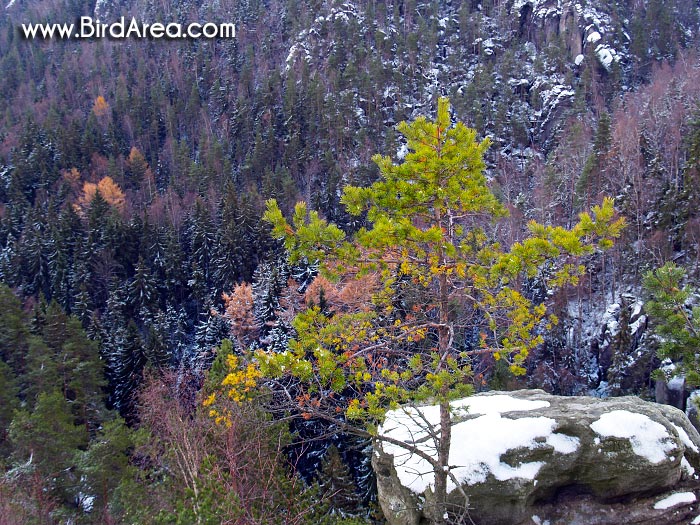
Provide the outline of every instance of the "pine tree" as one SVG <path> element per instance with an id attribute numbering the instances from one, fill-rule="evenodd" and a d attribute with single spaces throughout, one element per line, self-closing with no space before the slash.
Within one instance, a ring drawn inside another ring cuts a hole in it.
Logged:
<path id="1" fill-rule="evenodd" d="M 576 281 L 586 268 L 573 263 L 576 258 L 610 246 L 625 222 L 615 219 L 611 199 L 593 210 L 595 219 L 584 213 L 572 230 L 529 223 L 530 237 L 506 250 L 489 236 L 488 223 L 507 214 L 486 184 L 483 156 L 489 142 L 476 142 L 476 131 L 450 121 L 448 100 L 439 99 L 437 121 L 422 119 L 398 125 L 411 150 L 399 165 L 387 157 L 374 156 L 383 177 L 369 187 L 346 186 L 342 200 L 351 215 L 367 214 L 368 226 L 350 237 L 299 202 L 289 224 L 275 202 L 269 202 L 265 218 L 273 225 L 273 236 L 284 240 L 292 265 L 302 259 L 319 262 L 322 275 L 344 280 L 364 279 L 371 292 L 371 301 L 327 316 L 314 306 L 298 314 L 294 320 L 295 338 L 289 341 L 288 351 L 280 353 L 257 351 L 254 359 L 234 360 L 231 373 L 224 382 L 231 398 L 246 399 L 261 376 L 294 381 L 299 392 L 292 404 L 304 419 L 319 416 L 335 418 L 352 431 L 386 441 L 393 438 L 377 434 L 375 425 L 389 410 L 430 400 L 439 406 L 439 416 L 421 428 L 429 440 L 432 435 L 435 454 L 427 454 L 398 439 L 391 443 L 421 457 L 432 467 L 434 501 L 423 510 L 433 524 L 447 522 L 447 484 L 452 475 L 449 461 L 452 421 L 450 401 L 471 393 L 470 355 L 491 354 L 496 360 L 508 359 L 512 373 L 522 374 L 527 353 L 543 341 L 541 331 L 557 320 L 546 316 L 546 305 L 534 305 L 518 291 L 518 280 L 536 275 L 543 263 L 563 261 L 547 284 L 552 288 Z M 395 314 L 394 285 L 405 276 L 410 284 L 412 298 L 405 315 Z M 482 333 L 479 350 L 466 352 L 456 344 L 476 325 Z M 372 286 L 366 277 L 376 277 Z"/>
<path id="2" fill-rule="evenodd" d="M 30 338 L 25 394 L 31 404 L 41 393 L 57 389 L 62 392 L 70 406 L 76 420 L 92 430 L 98 427 L 103 417 L 103 388 L 106 384 L 104 378 L 104 372 L 97 344 L 87 337 L 78 318 L 67 315 L 56 302 L 52 301 L 45 309 L 35 327 L 36 335 Z"/>
<path id="3" fill-rule="evenodd" d="M 225 318 L 209 306 L 200 316 L 201 320 L 196 328 L 195 339 L 197 347 L 197 352 L 191 364 L 193 369 L 198 370 L 204 370 L 208 369 L 215 356 L 215 350 L 229 334 L 229 326 Z"/>
<path id="4" fill-rule="evenodd" d="M 43 293 L 45 297 L 50 297 L 51 291 L 51 277 L 49 256 L 51 250 L 47 233 L 47 227 L 43 213 L 39 208 L 34 207 L 27 218 L 20 242 L 19 247 L 20 270 L 24 287 L 24 292 L 28 295 Z"/>
<path id="5" fill-rule="evenodd" d="M 144 344 L 144 353 L 149 365 L 160 371 L 170 364 L 172 356 L 172 348 L 168 341 L 169 334 L 165 316 L 162 312 L 158 312 L 152 323 L 146 326 L 146 334 Z"/>
<path id="6" fill-rule="evenodd" d="M 286 287 L 289 276 L 289 268 L 284 259 L 278 257 L 261 262 L 253 276 L 254 317 L 262 338 L 266 337 L 278 323 L 278 317 L 277 312 L 280 307 L 280 299 L 282 292 Z"/>
<path id="7" fill-rule="evenodd" d="M 115 490 L 123 480 L 135 477 L 136 473 L 136 468 L 130 464 L 130 453 L 136 445 L 139 433 L 130 429 L 120 417 L 115 419 L 105 422 L 86 450 L 78 452 L 76 460 L 80 483 L 80 493 L 85 497 L 95 498 L 90 502 L 90 517 L 95 521 L 99 520 L 104 523 L 113 522 L 114 518 L 111 514 L 109 506 Z M 84 507 L 84 502 L 78 503 Z"/>
<path id="8" fill-rule="evenodd" d="M 236 282 L 241 280 L 249 282 L 258 263 L 259 255 L 264 248 L 260 243 L 258 231 L 259 212 L 254 205 L 250 196 L 239 196 L 237 190 L 232 184 L 227 184 L 219 209 L 220 221 L 214 267 L 214 281 L 220 291 L 230 290 Z"/>
<path id="9" fill-rule="evenodd" d="M 198 269 L 203 273 L 204 282 L 207 288 L 210 281 L 213 261 L 215 250 L 216 236 L 213 223 L 209 212 L 201 200 L 197 200 L 193 211 L 189 234 L 190 242 L 190 260 L 192 264 L 196 264 Z"/>
<path id="10" fill-rule="evenodd" d="M 677 366 L 676 373 L 685 375 L 687 384 L 700 387 L 700 355 L 696 352 L 700 345 L 700 306 L 693 305 L 691 298 L 698 292 L 688 285 L 684 285 L 685 270 L 672 263 L 668 263 L 658 269 L 649 271 L 644 276 L 644 290 L 649 298 L 645 303 L 652 325 L 652 329 L 659 343 L 658 356 L 662 360 L 667 358 L 673 360 Z"/>
<path id="11" fill-rule="evenodd" d="M 7 285 L 0 283 L 0 359 L 9 365 L 15 375 L 19 376 L 25 373 L 27 369 L 26 364 L 30 335 L 27 325 L 27 314 L 23 311 L 21 303 Z"/>

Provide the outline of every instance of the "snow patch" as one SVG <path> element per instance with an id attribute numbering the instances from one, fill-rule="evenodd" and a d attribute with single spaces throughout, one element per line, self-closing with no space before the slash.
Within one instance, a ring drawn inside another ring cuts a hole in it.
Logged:
<path id="1" fill-rule="evenodd" d="M 645 458 L 651 463 L 657 464 L 667 459 L 667 453 L 676 448 L 664 425 L 651 420 L 647 415 L 621 410 L 616 410 L 605 414 L 589 426 L 597 433 L 604 437 L 612 437 L 628 439 L 635 454 Z"/>
<path id="2" fill-rule="evenodd" d="M 458 416 L 469 414 L 470 419 L 455 424 L 452 428 L 452 444 L 449 460 L 451 472 L 459 483 L 475 484 L 484 482 L 490 474 L 499 481 L 514 479 L 534 480 L 545 462 L 529 462 L 512 465 L 501 461 L 501 456 L 512 450 L 523 448 L 532 449 L 550 447 L 558 453 L 567 454 L 576 451 L 580 443 L 577 438 L 553 432 L 557 425 L 555 419 L 544 417 L 527 417 L 512 419 L 501 417 L 504 413 L 526 411 L 549 407 L 549 402 L 517 399 L 507 395 L 477 396 L 456 401 L 450 405 Z M 437 459 L 436 443 L 430 436 L 439 427 L 440 411 L 439 406 L 409 407 L 388 412 L 384 423 L 379 430 L 379 435 L 416 445 L 423 452 Z M 393 455 L 398 478 L 404 486 L 416 493 L 421 493 L 434 484 L 433 470 L 429 462 L 397 445 L 383 443 L 383 448 L 386 453 Z M 448 492 L 456 488 L 452 479 L 448 479 Z"/>
<path id="3" fill-rule="evenodd" d="M 616 54 L 615 50 L 604 45 L 600 45 L 596 47 L 596 53 L 601 64 L 607 69 L 605 70 L 610 70 L 610 67 L 613 61 L 617 61 L 620 59 Z"/>
<path id="4" fill-rule="evenodd" d="M 587 40 L 588 43 L 594 43 L 598 42 L 601 38 L 600 32 L 594 31 L 592 33 L 588 35 Z"/>
<path id="5" fill-rule="evenodd" d="M 675 493 L 661 500 L 654 504 L 654 509 L 659 510 L 665 510 L 680 504 L 688 504 L 696 502 L 696 497 L 694 493 L 690 492 L 684 492 L 682 493 Z"/>
<path id="6" fill-rule="evenodd" d="M 673 424 L 674 427 L 677 431 L 681 440 L 686 447 L 693 451 L 697 453 L 699 452 L 698 448 L 691 440 L 689 436 L 685 430 L 681 427 L 677 425 Z"/>
<path id="7" fill-rule="evenodd" d="M 548 436 L 546 443 L 551 446 L 556 451 L 563 454 L 569 454 L 575 452 L 578 448 L 580 444 L 580 439 L 574 436 L 556 433 L 553 433 Z"/>
<path id="8" fill-rule="evenodd" d="M 577 55 L 574 61 L 574 62 L 576 66 L 580 66 L 583 62 L 585 57 L 584 56 L 583 54 L 578 54 L 580 55 Z"/>
<path id="9" fill-rule="evenodd" d="M 698 515 L 691 521 L 691 525 L 700 525 L 700 515 Z"/>
<path id="10" fill-rule="evenodd" d="M 78 496 L 79 504 L 84 512 L 89 513 L 93 510 L 95 497 L 94 495 L 88 495 L 80 492 Z"/>
<path id="11" fill-rule="evenodd" d="M 404 159 L 405 157 L 409 152 L 409 150 L 406 144 L 401 144 L 397 150 L 396 157 L 400 160 Z"/>
<path id="12" fill-rule="evenodd" d="M 500 414 L 519 411 L 528 411 L 543 408 L 547 408 L 551 405 L 548 401 L 540 400 L 530 400 L 520 399 L 507 395 L 493 395 L 489 396 L 477 396 L 465 398 L 452 402 L 451 405 L 454 409 L 468 410 L 469 414 L 481 414 L 483 415 L 496 413 Z"/>
<path id="13" fill-rule="evenodd" d="M 9 9 L 14 5 L 15 1 L 16 0 L 10 0 L 8 4 L 6 5 L 6 9 Z"/>
<path id="14" fill-rule="evenodd" d="M 689 477 L 693 476 L 695 474 L 695 470 L 690 464 L 684 456 L 681 461 L 681 470 L 685 472 L 688 476 Z"/>
<path id="15" fill-rule="evenodd" d="M 643 329 L 646 324 L 647 320 L 647 315 L 641 315 L 634 322 L 629 325 L 629 330 L 630 334 L 635 335 Z"/>

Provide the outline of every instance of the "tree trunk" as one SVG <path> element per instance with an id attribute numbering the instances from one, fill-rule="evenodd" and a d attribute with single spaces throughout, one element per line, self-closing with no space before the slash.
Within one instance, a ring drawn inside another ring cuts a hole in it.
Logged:
<path id="1" fill-rule="evenodd" d="M 448 401 L 444 400 L 440 404 L 440 430 L 439 439 L 437 443 L 438 460 L 440 468 L 434 470 L 435 480 L 434 492 L 435 504 L 433 523 L 440 525 L 447 523 L 447 485 L 449 466 L 449 456 L 451 441 L 451 421 L 450 406 Z"/>

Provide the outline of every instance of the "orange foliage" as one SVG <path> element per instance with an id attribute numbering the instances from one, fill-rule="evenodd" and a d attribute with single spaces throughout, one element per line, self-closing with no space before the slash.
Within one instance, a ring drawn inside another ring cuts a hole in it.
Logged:
<path id="1" fill-rule="evenodd" d="M 111 177 L 107 176 L 100 180 L 97 184 L 86 182 L 83 185 L 83 190 L 78 202 L 77 206 L 79 210 L 83 210 L 87 209 L 98 191 L 104 200 L 110 205 L 114 207 L 119 211 L 123 211 L 125 204 L 125 195 L 119 186 L 115 183 Z"/>
<path id="2" fill-rule="evenodd" d="M 143 175 L 146 171 L 150 169 L 146 160 L 143 154 L 134 146 L 132 146 L 127 161 L 129 168 L 139 175 Z"/>
<path id="3" fill-rule="evenodd" d="M 106 101 L 102 95 L 100 95 L 95 99 L 92 110 L 97 117 L 101 117 L 107 114 L 109 110 L 109 105 Z"/>
<path id="4" fill-rule="evenodd" d="M 235 286 L 231 294 L 223 293 L 222 296 L 225 306 L 225 311 L 224 315 L 231 325 L 231 332 L 239 346 L 243 348 L 247 347 L 256 337 L 257 329 L 254 317 L 254 303 L 253 299 L 252 286 L 247 283 L 242 283 Z"/>
<path id="5" fill-rule="evenodd" d="M 70 170 L 63 170 L 61 173 L 64 180 L 72 189 L 77 189 L 81 175 L 79 171 L 75 167 Z"/>
<path id="6" fill-rule="evenodd" d="M 379 277 L 375 274 L 370 274 L 359 278 L 352 278 L 345 282 L 334 283 L 321 276 L 316 278 L 307 289 L 305 296 L 306 305 L 316 304 L 320 303 L 321 290 L 323 290 L 324 298 L 330 310 L 348 312 L 365 311 L 371 308 L 373 295 L 377 292 L 379 284 Z"/>
<path id="7" fill-rule="evenodd" d="M 133 145 L 127 159 L 127 163 L 128 172 L 132 178 L 132 180 L 140 184 L 141 191 L 148 196 L 149 200 L 153 199 L 155 190 L 154 176 L 143 154 Z"/>

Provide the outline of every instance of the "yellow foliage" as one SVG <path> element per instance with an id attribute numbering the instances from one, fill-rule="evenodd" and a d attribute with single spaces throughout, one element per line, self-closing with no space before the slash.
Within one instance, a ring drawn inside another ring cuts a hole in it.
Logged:
<path id="1" fill-rule="evenodd" d="M 122 212 L 126 203 L 125 195 L 119 186 L 115 183 L 111 177 L 107 176 L 100 180 L 97 184 L 86 182 L 83 185 L 82 195 L 80 197 L 77 204 L 77 208 L 82 211 L 86 210 L 95 197 L 98 191 L 107 203 Z"/>
<path id="2" fill-rule="evenodd" d="M 229 390 L 228 394 L 230 398 L 239 403 L 249 399 L 252 391 L 257 385 L 257 381 L 262 375 L 260 371 L 254 364 L 250 363 L 243 369 L 239 369 L 238 357 L 230 354 L 227 357 L 227 366 L 229 370 L 228 374 L 222 382 L 222 386 L 228 386 Z"/>
<path id="3" fill-rule="evenodd" d="M 92 110 L 97 117 L 101 117 L 107 114 L 109 110 L 109 105 L 106 101 L 104 97 L 101 95 L 95 98 Z"/>

